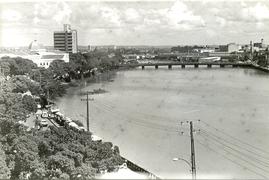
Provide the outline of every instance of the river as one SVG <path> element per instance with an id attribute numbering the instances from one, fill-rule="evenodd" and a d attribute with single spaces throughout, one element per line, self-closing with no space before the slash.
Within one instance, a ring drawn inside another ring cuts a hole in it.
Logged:
<path id="1" fill-rule="evenodd" d="M 57 101 L 57 105 L 66 116 L 85 122 L 86 110 L 86 102 L 81 100 L 80 92 L 101 88 L 107 90 L 107 93 L 91 95 L 94 101 L 90 101 L 90 129 L 106 141 L 110 141 L 119 146 L 121 154 L 128 159 L 162 178 L 191 178 L 190 168 L 185 161 L 172 161 L 177 156 L 190 162 L 190 148 L 189 121 L 193 121 L 194 129 L 194 137 L 197 172 L 197 178 L 220 178 L 224 179 L 235 178 L 245 179 L 269 177 L 269 86 L 269 74 L 252 69 L 230 68 L 194 68 L 188 67 L 184 69 L 173 67 L 172 71 L 163 66 L 156 70 L 147 66 L 145 70 L 137 69 L 119 71 L 108 81 L 101 80 L 91 84 L 82 83 L 82 86 L 69 88 L 67 94 Z"/>

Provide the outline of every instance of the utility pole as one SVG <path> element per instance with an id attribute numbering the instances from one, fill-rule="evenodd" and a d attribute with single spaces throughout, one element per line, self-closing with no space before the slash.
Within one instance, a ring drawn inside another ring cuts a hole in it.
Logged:
<path id="1" fill-rule="evenodd" d="M 195 150 L 194 145 L 193 130 L 193 125 L 191 120 L 190 122 L 190 129 L 191 145 L 191 167 L 192 175 L 192 179 L 196 179 L 196 171 L 195 156 Z"/>
<path id="2" fill-rule="evenodd" d="M 86 118 L 87 124 L 87 131 L 89 131 L 89 101 L 93 101 L 93 98 L 89 98 L 89 94 L 92 94 L 94 92 L 87 91 L 86 94 L 87 98 L 85 99 L 81 99 L 81 101 L 86 101 L 87 105 L 86 108 L 87 108 L 86 112 L 87 110 L 87 120 Z"/>

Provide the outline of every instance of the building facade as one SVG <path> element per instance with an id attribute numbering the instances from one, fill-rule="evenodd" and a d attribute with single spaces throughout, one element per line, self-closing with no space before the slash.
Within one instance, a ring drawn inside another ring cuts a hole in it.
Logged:
<path id="1" fill-rule="evenodd" d="M 230 53 L 234 52 L 238 52 L 241 47 L 237 44 L 235 43 L 231 43 L 227 45 L 228 47 L 228 52 Z"/>
<path id="2" fill-rule="evenodd" d="M 220 45 L 219 48 L 219 52 L 229 52 L 227 53 L 237 52 L 241 49 L 240 45 L 239 45 L 235 43 L 230 43 L 226 45 Z"/>
<path id="3" fill-rule="evenodd" d="M 66 24 L 64 24 L 64 31 L 55 31 L 54 34 L 54 49 L 67 52 L 70 53 L 76 53 L 78 52 L 77 37 L 77 32 L 76 30 L 72 30 L 70 25 Z"/>

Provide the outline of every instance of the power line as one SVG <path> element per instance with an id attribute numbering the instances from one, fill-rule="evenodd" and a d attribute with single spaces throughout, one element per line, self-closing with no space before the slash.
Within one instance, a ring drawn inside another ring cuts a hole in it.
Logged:
<path id="1" fill-rule="evenodd" d="M 154 124 L 147 122 L 142 121 L 137 119 L 132 118 L 130 119 L 128 120 L 130 121 L 125 121 L 125 122 L 134 124 L 142 127 L 149 128 L 153 129 L 158 130 L 164 131 L 170 133 L 179 133 L 179 131 L 173 130 L 172 130 L 167 129 L 168 127 L 165 129 L 164 127 L 156 124 Z M 123 118 L 122 116 L 115 112 L 109 110 L 103 107 L 101 108 L 94 105 L 92 105 L 96 108 L 101 110 L 105 110 L 109 112 L 111 114 L 108 114 L 117 118 Z M 101 116 L 105 117 L 104 115 Z"/>
<path id="2" fill-rule="evenodd" d="M 148 124 L 149 125 L 158 126 L 164 129 L 165 128 L 170 131 L 173 130 L 173 131 L 177 131 L 178 130 L 170 126 L 157 124 L 157 123 L 152 122 L 151 123 L 149 119 L 144 119 L 140 118 L 138 119 L 131 116 L 130 115 L 123 112 L 122 112 L 115 110 L 112 109 L 103 104 L 102 103 L 102 108 L 103 108 L 110 112 L 111 113 L 113 113 L 121 117 L 123 116 L 121 115 L 125 115 L 125 117 L 126 117 L 130 120 L 132 119 L 133 120 Z"/>
<path id="3" fill-rule="evenodd" d="M 249 147 L 261 152 L 267 155 L 269 154 L 269 152 L 266 152 L 265 150 L 258 147 L 252 145 L 237 138 L 233 136 L 232 136 L 224 131 L 217 128 L 201 120 L 200 122 L 201 122 L 206 125 L 206 126 L 211 128 L 220 133 L 224 134 L 224 135 L 229 137 L 230 138 L 235 141 L 236 139 L 236 141 L 246 145 Z"/>
<path id="4" fill-rule="evenodd" d="M 241 164 L 236 161 L 233 160 L 222 154 L 210 147 L 204 144 L 197 139 L 196 138 L 196 142 L 197 142 L 201 145 L 207 149 L 211 150 L 211 151 L 215 152 L 215 153 L 220 155 L 226 159 L 239 166 L 252 172 L 256 174 L 257 175 L 258 175 L 264 178 L 264 179 L 268 179 L 269 178 L 264 175 L 252 169 L 251 169 L 248 167 Z"/>
<path id="5" fill-rule="evenodd" d="M 217 141 L 213 142 L 212 140 L 211 143 L 215 144 L 217 146 L 223 148 L 221 149 L 233 156 L 249 164 L 249 165 L 253 165 L 252 166 L 261 170 L 265 172 L 269 173 L 269 171 L 265 169 L 261 168 L 263 167 L 257 166 L 257 164 L 253 163 L 252 162 L 247 160 L 236 154 L 235 154 L 232 152 L 226 149 L 215 143 L 215 142 L 219 142 Z M 218 143 L 223 145 L 223 146 L 227 148 L 228 146 L 225 145 L 221 143 Z M 206 140 L 207 138 L 206 137 L 201 134 Z"/>
<path id="6" fill-rule="evenodd" d="M 170 120 L 165 122 L 167 123 L 170 123 L 177 122 L 179 121 L 174 119 L 176 118 L 171 118 L 163 116 L 153 114 L 149 114 L 141 111 L 137 112 L 138 111 L 132 111 L 134 110 L 127 107 L 129 106 L 125 106 L 124 109 L 128 110 L 128 112 L 132 112 L 139 115 L 143 115 L 152 119 L 152 118 L 156 118 L 160 119 L 158 118 L 167 119 L 165 120 L 169 119 Z M 111 107 L 112 108 L 116 107 L 115 103 L 114 105 L 113 102 L 106 100 L 102 100 L 102 103 L 106 105 Z M 174 122 L 171 122 L 172 121 Z"/>
<path id="7" fill-rule="evenodd" d="M 245 148 L 233 143 L 228 141 L 223 138 L 216 135 L 212 133 L 211 133 L 208 131 L 201 129 L 201 131 L 211 136 L 216 137 L 214 138 L 218 140 L 219 139 L 220 139 L 227 143 L 228 144 L 232 145 L 239 148 L 240 149 L 241 149 L 248 152 L 248 153 L 252 153 L 251 154 L 259 157 L 264 159 L 268 161 L 268 159 L 259 154 L 257 154 L 257 153 Z M 269 165 L 269 163 L 261 160 L 254 157 L 256 159 L 268 165 Z"/>

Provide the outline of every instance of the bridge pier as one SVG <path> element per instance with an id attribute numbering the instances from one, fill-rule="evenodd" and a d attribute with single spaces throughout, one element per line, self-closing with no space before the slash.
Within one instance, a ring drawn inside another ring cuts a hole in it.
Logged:
<path id="1" fill-rule="evenodd" d="M 194 67 L 197 68 L 200 66 L 198 64 L 194 64 Z"/>
<path id="2" fill-rule="evenodd" d="M 158 65 L 155 65 L 155 69 L 158 69 Z"/>
<path id="3" fill-rule="evenodd" d="M 237 68 L 239 66 L 237 65 L 232 65 L 233 68 Z"/>
<path id="4" fill-rule="evenodd" d="M 220 68 L 224 68 L 226 66 L 224 64 L 220 64 Z"/>
<path id="5" fill-rule="evenodd" d="M 172 65 L 168 65 L 168 69 L 172 69 Z"/>
<path id="6" fill-rule="evenodd" d="M 141 66 L 142 68 L 143 71 L 145 68 L 145 66 Z"/>
<path id="7" fill-rule="evenodd" d="M 182 64 L 181 67 L 184 68 L 185 68 L 185 65 Z"/>
<path id="8" fill-rule="evenodd" d="M 213 66 L 210 64 L 208 64 L 207 67 L 210 68 Z"/>

